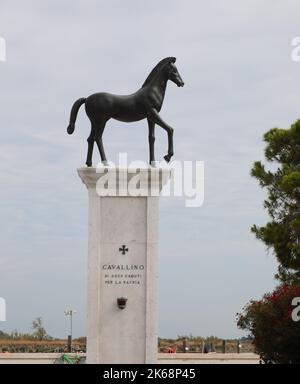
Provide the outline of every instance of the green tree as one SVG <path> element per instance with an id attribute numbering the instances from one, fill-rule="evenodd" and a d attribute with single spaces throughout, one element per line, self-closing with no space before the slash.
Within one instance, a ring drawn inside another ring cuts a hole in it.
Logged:
<path id="1" fill-rule="evenodd" d="M 264 140 L 267 144 L 265 151 L 266 160 L 271 163 L 271 169 L 267 170 L 264 164 L 260 162 L 255 163 L 251 173 L 259 182 L 262 188 L 267 191 L 267 198 L 264 202 L 264 206 L 267 210 L 271 219 L 265 226 L 261 227 L 254 225 L 252 229 L 258 239 L 262 240 L 275 255 L 279 263 L 278 272 L 275 277 L 283 283 L 292 283 L 300 279 L 300 120 L 298 120 L 288 129 L 283 129 L 275 128 L 271 130 L 264 135 Z"/>
<path id="2" fill-rule="evenodd" d="M 244 307 L 242 313 L 238 314 L 237 321 L 238 327 L 249 331 L 254 339 L 255 350 L 261 356 L 262 360 L 268 363 L 300 363 L 300 321 L 295 321 L 292 315 L 293 311 L 293 299 L 300 296 L 300 120 L 297 120 L 288 130 L 275 128 L 267 132 L 263 137 L 266 143 L 265 154 L 266 159 L 270 164 L 269 170 L 260 162 L 255 163 L 251 173 L 259 182 L 262 188 L 267 191 L 267 197 L 264 202 L 264 206 L 267 210 L 271 220 L 265 226 L 259 227 L 255 225 L 251 228 L 258 239 L 262 240 L 274 254 L 279 264 L 277 273 L 275 277 L 280 281 L 280 285 L 271 293 L 265 294 L 260 301 L 252 300 Z"/>
<path id="3" fill-rule="evenodd" d="M 8 339 L 10 337 L 9 334 L 6 333 L 0 330 L 0 339 Z"/>
<path id="4" fill-rule="evenodd" d="M 43 318 L 39 317 L 32 321 L 32 328 L 34 332 L 33 333 L 34 337 L 38 339 L 39 340 L 49 339 L 49 337 L 43 325 L 42 319 Z"/>

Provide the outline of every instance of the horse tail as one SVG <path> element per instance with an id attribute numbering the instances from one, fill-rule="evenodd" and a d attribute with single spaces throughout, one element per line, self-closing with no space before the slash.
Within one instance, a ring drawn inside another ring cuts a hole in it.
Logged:
<path id="1" fill-rule="evenodd" d="M 73 104 L 70 115 L 70 120 L 67 129 L 68 134 L 72 134 L 74 132 L 75 128 L 75 124 L 78 112 L 81 105 L 85 103 L 86 99 L 87 98 L 80 98 Z"/>

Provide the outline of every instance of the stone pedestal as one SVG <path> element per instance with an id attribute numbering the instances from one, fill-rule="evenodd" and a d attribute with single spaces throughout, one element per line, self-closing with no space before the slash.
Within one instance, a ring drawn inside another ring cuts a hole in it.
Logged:
<path id="1" fill-rule="evenodd" d="M 87 331 L 87 363 L 155 363 L 157 354 L 158 258 L 158 236 L 159 194 L 164 184 L 169 180 L 170 169 L 152 168 L 140 170 L 102 167 L 98 169 L 92 168 L 80 168 L 77 172 L 89 191 L 89 229 L 88 274 Z"/>

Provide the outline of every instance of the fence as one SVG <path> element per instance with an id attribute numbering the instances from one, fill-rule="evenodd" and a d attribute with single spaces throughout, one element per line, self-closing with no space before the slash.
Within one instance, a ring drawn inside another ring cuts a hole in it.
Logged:
<path id="1" fill-rule="evenodd" d="M 47 340 L 43 341 L 27 340 L 0 340 L 0 352 L 19 353 L 63 353 L 68 351 L 68 345 L 67 340 L 53 340 L 49 341 Z M 73 340 L 72 347 L 72 351 L 77 352 L 86 352 L 86 347 L 85 343 L 79 342 Z"/>

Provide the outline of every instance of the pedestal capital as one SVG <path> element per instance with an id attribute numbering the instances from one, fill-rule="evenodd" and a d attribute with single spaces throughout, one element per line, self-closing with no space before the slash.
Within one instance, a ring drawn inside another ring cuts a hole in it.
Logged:
<path id="1" fill-rule="evenodd" d="M 102 167 L 84 167 L 76 169 L 82 181 L 86 186 L 89 191 L 94 190 L 100 196 L 127 196 L 131 197 L 146 196 L 158 196 L 164 186 L 168 181 L 171 175 L 171 168 L 156 168 L 152 167 L 144 168 L 132 168 L 110 167 L 104 166 Z"/>

